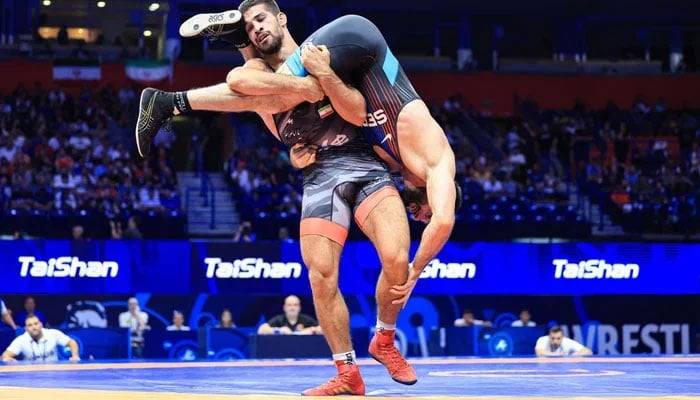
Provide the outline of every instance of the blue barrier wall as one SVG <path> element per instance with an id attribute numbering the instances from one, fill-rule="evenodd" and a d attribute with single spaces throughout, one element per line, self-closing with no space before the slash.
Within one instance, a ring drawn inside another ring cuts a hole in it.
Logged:
<path id="1" fill-rule="evenodd" d="M 307 296 L 311 293 L 297 243 L 274 243 L 235 244 L 224 242 L 152 241 L 0 241 L 0 293 L 13 294 L 49 293 L 54 294 L 126 294 L 138 292 L 157 294 L 265 294 L 294 293 Z M 415 294 L 595 295 L 600 294 L 640 294 L 687 295 L 700 294 L 700 246 L 692 244 L 601 243 L 526 244 L 519 243 L 449 243 L 424 272 Z M 348 295 L 372 294 L 381 267 L 373 247 L 369 242 L 348 242 L 341 260 L 341 289 Z"/>
<path id="2" fill-rule="evenodd" d="M 654 353 L 700 351 L 697 328 L 700 324 L 700 314 L 687 311 L 700 309 L 700 246 L 691 244 L 589 243 L 536 244 L 532 243 L 449 243 L 424 274 L 398 322 L 407 352 L 418 353 L 418 325 L 428 337 L 451 325 L 466 307 L 473 310 L 478 318 L 492 321 L 497 328 L 509 326 L 523 306 L 528 308 L 543 331 L 551 324 L 562 324 L 568 334 L 602 354 L 629 353 Z M 213 326 L 224 308 L 231 309 L 236 325 L 253 329 L 263 321 L 281 312 L 282 300 L 287 293 L 301 295 L 304 313 L 314 314 L 306 272 L 296 243 L 233 244 L 229 242 L 189 241 L 0 241 L 0 297 L 18 314 L 25 295 L 32 294 L 51 325 L 65 327 L 83 324 L 75 313 L 82 310 L 108 326 L 117 326 L 118 314 L 126 309 L 126 298 L 136 294 L 154 329 L 166 328 L 175 309 L 182 311 L 192 329 Z M 341 260 L 341 285 L 355 328 L 372 328 L 375 318 L 374 288 L 380 265 L 369 242 L 349 242 Z M 171 349 L 151 349 L 162 356 Z"/>

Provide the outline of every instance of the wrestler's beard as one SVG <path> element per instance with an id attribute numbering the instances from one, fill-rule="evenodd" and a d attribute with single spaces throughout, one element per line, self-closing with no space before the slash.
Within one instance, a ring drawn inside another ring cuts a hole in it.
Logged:
<path id="1" fill-rule="evenodd" d="M 269 45 L 265 48 L 258 46 L 257 48 L 260 53 L 264 55 L 272 55 L 277 54 L 280 50 L 282 46 L 282 36 L 275 35 L 274 38 L 271 34 L 271 39 Z"/>

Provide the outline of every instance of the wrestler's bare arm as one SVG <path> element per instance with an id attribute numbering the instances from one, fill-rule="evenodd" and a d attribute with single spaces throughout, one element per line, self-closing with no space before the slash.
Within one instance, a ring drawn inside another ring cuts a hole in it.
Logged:
<path id="1" fill-rule="evenodd" d="M 301 51 L 301 60 L 303 65 L 309 73 L 317 78 L 325 94 L 329 99 L 336 112 L 346 121 L 356 126 L 361 126 L 364 122 L 366 118 L 367 108 L 365 98 L 356 88 L 343 82 L 331 67 L 330 62 L 330 51 L 324 46 L 317 46 L 309 44 L 304 46 Z"/>
<path id="2" fill-rule="evenodd" d="M 242 67 L 238 67 L 230 71 L 225 79 L 230 89 L 238 93 L 249 95 L 284 95 L 292 93 L 303 97 L 303 101 L 316 102 L 321 100 L 324 96 L 323 91 L 317 79 L 309 76 L 305 77 L 300 77 L 269 71 L 263 71 L 256 69 Z"/>
<path id="3" fill-rule="evenodd" d="M 275 114 L 289 110 L 304 101 L 299 101 L 299 96 L 294 94 L 286 95 L 264 95 L 260 96 L 248 95 L 244 95 L 228 90 L 224 91 L 223 87 L 221 95 L 229 97 L 230 101 L 226 102 L 224 107 L 217 108 L 208 106 L 207 110 L 213 111 L 234 112 L 243 112 L 247 111 L 258 112 L 263 112 L 269 114 Z"/>
<path id="4" fill-rule="evenodd" d="M 279 138 L 272 114 L 286 111 L 291 109 L 305 101 L 305 96 L 299 93 L 290 92 L 278 95 L 243 95 L 233 91 L 231 92 L 240 98 L 235 102 L 246 108 L 246 110 L 255 111 L 262 119 L 266 126 L 275 137 Z M 273 74 L 272 71 L 262 59 L 249 59 L 241 68 L 259 71 L 265 73 Z"/>
<path id="5" fill-rule="evenodd" d="M 416 134 L 402 138 L 402 158 L 408 170 L 418 176 L 425 176 L 427 197 L 432 213 L 432 217 L 423 232 L 420 243 L 413 260 L 413 268 L 420 272 L 432 259 L 434 259 L 449 239 L 455 222 L 455 207 L 456 191 L 454 183 L 455 171 L 455 157 L 444 135 L 441 130 L 428 129 L 423 133 L 434 132 L 436 134 Z"/>

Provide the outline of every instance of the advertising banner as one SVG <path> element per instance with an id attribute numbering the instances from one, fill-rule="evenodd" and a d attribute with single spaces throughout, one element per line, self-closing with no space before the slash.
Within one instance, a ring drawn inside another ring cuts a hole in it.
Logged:
<path id="1" fill-rule="evenodd" d="M 124 294 L 139 292 L 158 294 L 280 294 L 284 293 L 311 294 L 307 271 L 302 259 L 298 243 L 275 242 L 244 244 L 209 241 L 26 241 L 0 241 L 0 292 L 9 294 L 36 293 L 59 294 L 83 293 Z M 700 294 L 700 246 L 691 244 L 583 243 L 538 244 L 477 242 L 473 243 L 448 243 L 443 250 L 423 271 L 414 294 L 545 295 L 632 295 L 636 294 L 685 295 Z M 375 249 L 370 242 L 347 242 L 340 259 L 340 285 L 344 295 L 373 295 L 381 267 Z M 415 253 L 418 243 L 414 243 L 410 254 Z"/>

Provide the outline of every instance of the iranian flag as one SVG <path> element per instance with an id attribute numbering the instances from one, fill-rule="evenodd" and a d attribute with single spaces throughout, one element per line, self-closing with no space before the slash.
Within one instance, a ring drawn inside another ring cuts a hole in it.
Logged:
<path id="1" fill-rule="evenodd" d="M 167 78 L 171 78 L 173 69 L 169 60 L 127 60 L 125 64 L 126 74 L 130 79 L 146 84 L 162 81 Z"/>
<path id="2" fill-rule="evenodd" d="M 99 61 L 95 59 L 91 60 L 66 58 L 62 59 L 56 59 L 53 63 L 53 80 L 101 80 L 101 67 Z"/>

